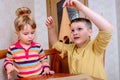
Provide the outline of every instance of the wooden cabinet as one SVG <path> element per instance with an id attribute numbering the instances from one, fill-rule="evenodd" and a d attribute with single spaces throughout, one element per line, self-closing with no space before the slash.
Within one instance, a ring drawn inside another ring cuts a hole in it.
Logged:
<path id="1" fill-rule="evenodd" d="M 55 22 L 56 30 L 58 34 L 59 32 L 59 30 L 61 19 L 58 21 L 58 9 L 57 5 L 58 7 L 58 3 L 62 4 L 59 2 L 61 2 L 65 0 L 46 0 L 47 10 L 47 16 L 52 16 Z M 88 5 L 88 0 L 79 0 L 86 5 L 87 7 Z M 84 17 L 84 13 L 83 15 L 79 10 L 79 13 L 80 17 Z M 61 16 L 59 16 L 59 17 L 63 17 Z M 61 7 L 60 6 L 60 8 L 61 8 Z"/>

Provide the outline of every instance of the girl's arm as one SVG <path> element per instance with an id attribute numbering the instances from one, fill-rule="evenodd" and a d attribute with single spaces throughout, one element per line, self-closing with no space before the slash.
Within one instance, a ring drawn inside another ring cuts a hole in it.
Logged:
<path id="1" fill-rule="evenodd" d="M 11 78 L 11 77 L 10 73 L 14 71 L 14 70 L 18 72 L 17 68 L 13 65 L 13 59 L 12 54 L 10 49 L 8 49 L 7 57 L 5 59 L 4 63 L 4 67 L 7 72 L 7 76 L 8 80 L 12 79 Z"/>

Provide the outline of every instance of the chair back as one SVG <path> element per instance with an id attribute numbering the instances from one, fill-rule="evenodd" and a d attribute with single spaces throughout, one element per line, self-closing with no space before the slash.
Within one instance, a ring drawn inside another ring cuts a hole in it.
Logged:
<path id="1" fill-rule="evenodd" d="M 2 49 L 4 50 L 0 50 L 0 59 L 1 59 L 5 58 L 8 51 L 7 49 Z"/>
<path id="2" fill-rule="evenodd" d="M 51 70 L 53 70 L 57 73 L 69 73 L 68 62 L 68 61 L 67 57 L 63 58 L 63 59 L 59 56 L 60 52 L 55 49 L 46 49 L 48 50 L 44 50 L 45 54 L 50 56 L 50 62 Z"/>

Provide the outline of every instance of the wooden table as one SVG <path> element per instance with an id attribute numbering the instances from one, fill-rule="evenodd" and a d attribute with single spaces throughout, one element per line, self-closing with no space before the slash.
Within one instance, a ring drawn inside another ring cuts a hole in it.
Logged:
<path id="1" fill-rule="evenodd" d="M 34 76 L 26 78 L 16 79 L 17 80 L 103 80 L 98 78 L 88 76 L 86 75 L 80 74 L 82 75 L 75 75 L 64 73 L 56 73 L 53 75 L 44 75 Z"/>

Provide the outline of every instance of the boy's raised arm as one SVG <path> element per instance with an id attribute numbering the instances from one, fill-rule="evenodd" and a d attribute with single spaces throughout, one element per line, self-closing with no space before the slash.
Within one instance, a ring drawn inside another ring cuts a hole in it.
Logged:
<path id="1" fill-rule="evenodd" d="M 48 29 L 48 35 L 50 43 L 50 45 L 52 45 L 56 42 L 57 42 L 58 39 L 57 36 L 55 29 L 54 24 L 53 18 L 51 16 L 47 18 L 46 23 L 45 23 Z"/>
<path id="2" fill-rule="evenodd" d="M 102 31 L 110 29 L 109 30 L 113 29 L 112 28 L 112 25 L 104 18 L 100 15 L 95 12 L 81 3 L 80 1 L 76 0 L 66 0 L 63 5 L 63 7 L 66 7 L 76 9 L 81 11 L 94 23 L 98 28 L 98 29 Z"/>

